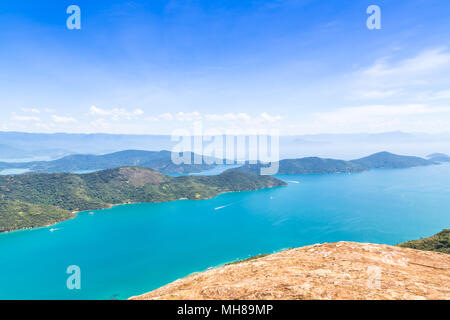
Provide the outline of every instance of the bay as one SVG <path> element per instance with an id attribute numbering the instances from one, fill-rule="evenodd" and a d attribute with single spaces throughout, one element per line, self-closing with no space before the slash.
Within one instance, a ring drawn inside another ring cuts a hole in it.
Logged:
<path id="1" fill-rule="evenodd" d="M 0 299 L 123 299 L 152 290 L 194 272 L 263 253 L 270 253 L 286 248 L 326 242 L 351 241 L 393 244 L 434 234 L 450 226 L 450 164 L 397 170 L 376 170 L 355 174 L 307 175 L 280 175 L 276 177 L 289 182 L 289 186 L 250 192 L 239 192 L 224 194 L 212 199 L 196 201 L 185 200 L 163 203 L 134 204 L 117 206 L 112 209 L 81 213 L 75 218 L 50 227 L 0 234 Z M 66 268 L 75 264 L 81 268 L 81 290 L 68 290 Z"/>

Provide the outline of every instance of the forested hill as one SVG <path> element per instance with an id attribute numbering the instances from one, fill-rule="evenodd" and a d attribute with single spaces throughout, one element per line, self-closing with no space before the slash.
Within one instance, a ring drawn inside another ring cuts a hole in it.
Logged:
<path id="1" fill-rule="evenodd" d="M 331 159 L 325 159 L 317 157 L 306 157 L 308 158 L 294 159 L 286 159 L 279 161 L 279 165 L 278 174 L 313 174 L 326 173 L 349 172 L 360 172 L 366 170 L 366 168 L 348 161 Z M 230 169 L 230 171 L 234 170 L 257 174 L 260 174 L 260 169 L 268 166 L 260 163 L 256 164 L 248 164 L 248 163 L 243 166 L 235 169 Z"/>
<path id="2" fill-rule="evenodd" d="M 151 169 L 139 167 L 123 167 L 87 174 L 80 175 L 67 173 L 51 174 L 29 174 L 10 176 L 0 176 L 0 232 L 43 226 L 67 219 L 72 217 L 74 211 L 81 211 L 107 208 L 117 204 L 140 202 L 165 202 L 184 198 L 189 199 L 206 199 L 217 195 L 222 192 L 255 190 L 265 188 L 286 185 L 283 181 L 267 176 L 259 176 L 238 172 L 226 172 L 216 176 L 190 176 L 170 177 L 157 172 Z"/>
<path id="3" fill-rule="evenodd" d="M 389 168 L 393 169 L 398 168 L 407 168 L 420 166 L 424 166 L 436 164 L 435 162 L 418 157 L 410 156 L 406 156 L 398 155 L 387 152 L 381 152 L 356 160 L 352 160 L 352 162 L 362 166 L 369 169 L 382 168 Z"/>
<path id="4" fill-rule="evenodd" d="M 165 150 L 159 151 L 126 150 L 118 152 L 104 155 L 70 155 L 57 160 L 49 161 L 40 161 L 21 163 L 14 163 L 0 162 L 0 170 L 7 169 L 28 169 L 32 172 L 43 173 L 53 173 L 70 172 L 86 170 L 98 170 L 114 168 L 126 166 L 140 166 L 154 169 L 163 173 L 193 173 L 213 168 L 214 166 L 206 163 L 196 164 L 182 164 L 178 165 L 174 164 L 171 158 L 171 152 Z M 189 153 L 193 163 L 193 154 Z"/>
<path id="5" fill-rule="evenodd" d="M 450 229 L 445 229 L 440 232 L 430 237 L 417 240 L 412 240 L 398 245 L 398 246 L 415 249 L 429 251 L 435 251 L 450 254 Z"/>
<path id="6" fill-rule="evenodd" d="M 316 157 L 311 157 L 295 159 L 285 159 L 278 162 L 279 167 L 278 174 L 315 174 L 338 173 L 348 173 L 359 172 L 379 168 L 407 168 L 419 166 L 424 166 L 436 164 L 436 162 L 417 157 L 398 155 L 386 152 L 380 152 L 364 158 L 349 161 L 333 159 L 328 159 Z M 229 169 L 245 172 L 259 174 L 262 167 L 268 166 L 260 163 L 254 164 L 245 163 L 247 164 L 235 169 Z"/>

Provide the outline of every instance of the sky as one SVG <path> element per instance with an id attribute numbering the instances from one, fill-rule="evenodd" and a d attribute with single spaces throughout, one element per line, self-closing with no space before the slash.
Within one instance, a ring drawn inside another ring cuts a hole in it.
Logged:
<path id="1" fill-rule="evenodd" d="M 192 128 L 197 125 L 220 132 L 227 130 L 258 130 L 275 127 L 284 135 L 327 133 L 371 133 L 397 131 L 434 133 L 450 132 L 450 2 L 446 0 L 261 0 L 147 1 L 89 0 L 3 0 L 0 4 L 0 131 L 93 133 L 169 134 L 180 128 Z M 74 4 L 81 8 L 81 30 L 69 30 L 66 25 L 68 6 Z M 381 12 L 381 29 L 370 30 L 365 23 L 370 15 L 366 11 L 369 5 L 379 5 Z"/>

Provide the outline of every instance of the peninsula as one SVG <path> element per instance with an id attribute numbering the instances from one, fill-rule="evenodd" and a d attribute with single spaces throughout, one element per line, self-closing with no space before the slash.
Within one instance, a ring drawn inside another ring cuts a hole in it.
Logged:
<path id="1" fill-rule="evenodd" d="M 259 189 L 286 185 L 285 182 L 269 176 L 260 176 L 239 172 L 227 172 L 214 176 L 189 176 L 169 177 L 149 168 L 137 167 L 122 167 L 88 174 L 77 175 L 69 173 L 47 174 L 28 174 L 9 176 L 0 176 L 0 232 L 4 232 L 50 225 L 73 217 L 75 212 L 107 208 L 120 204 L 144 202 L 164 202 L 182 199 L 205 199 L 213 197 L 225 192 L 258 190 Z"/>

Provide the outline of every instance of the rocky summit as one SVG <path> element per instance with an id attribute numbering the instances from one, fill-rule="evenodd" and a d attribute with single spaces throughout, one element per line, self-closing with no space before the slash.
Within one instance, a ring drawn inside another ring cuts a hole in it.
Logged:
<path id="1" fill-rule="evenodd" d="M 184 299 L 188 300 L 207 299 L 224 299 L 228 300 L 243 299 L 287 299 L 291 300 L 316 299 L 450 299 L 450 255 L 442 253 L 425 251 L 386 245 L 346 242 L 321 244 L 286 250 L 281 252 L 232 264 L 191 275 L 148 293 L 130 299 Z"/>

